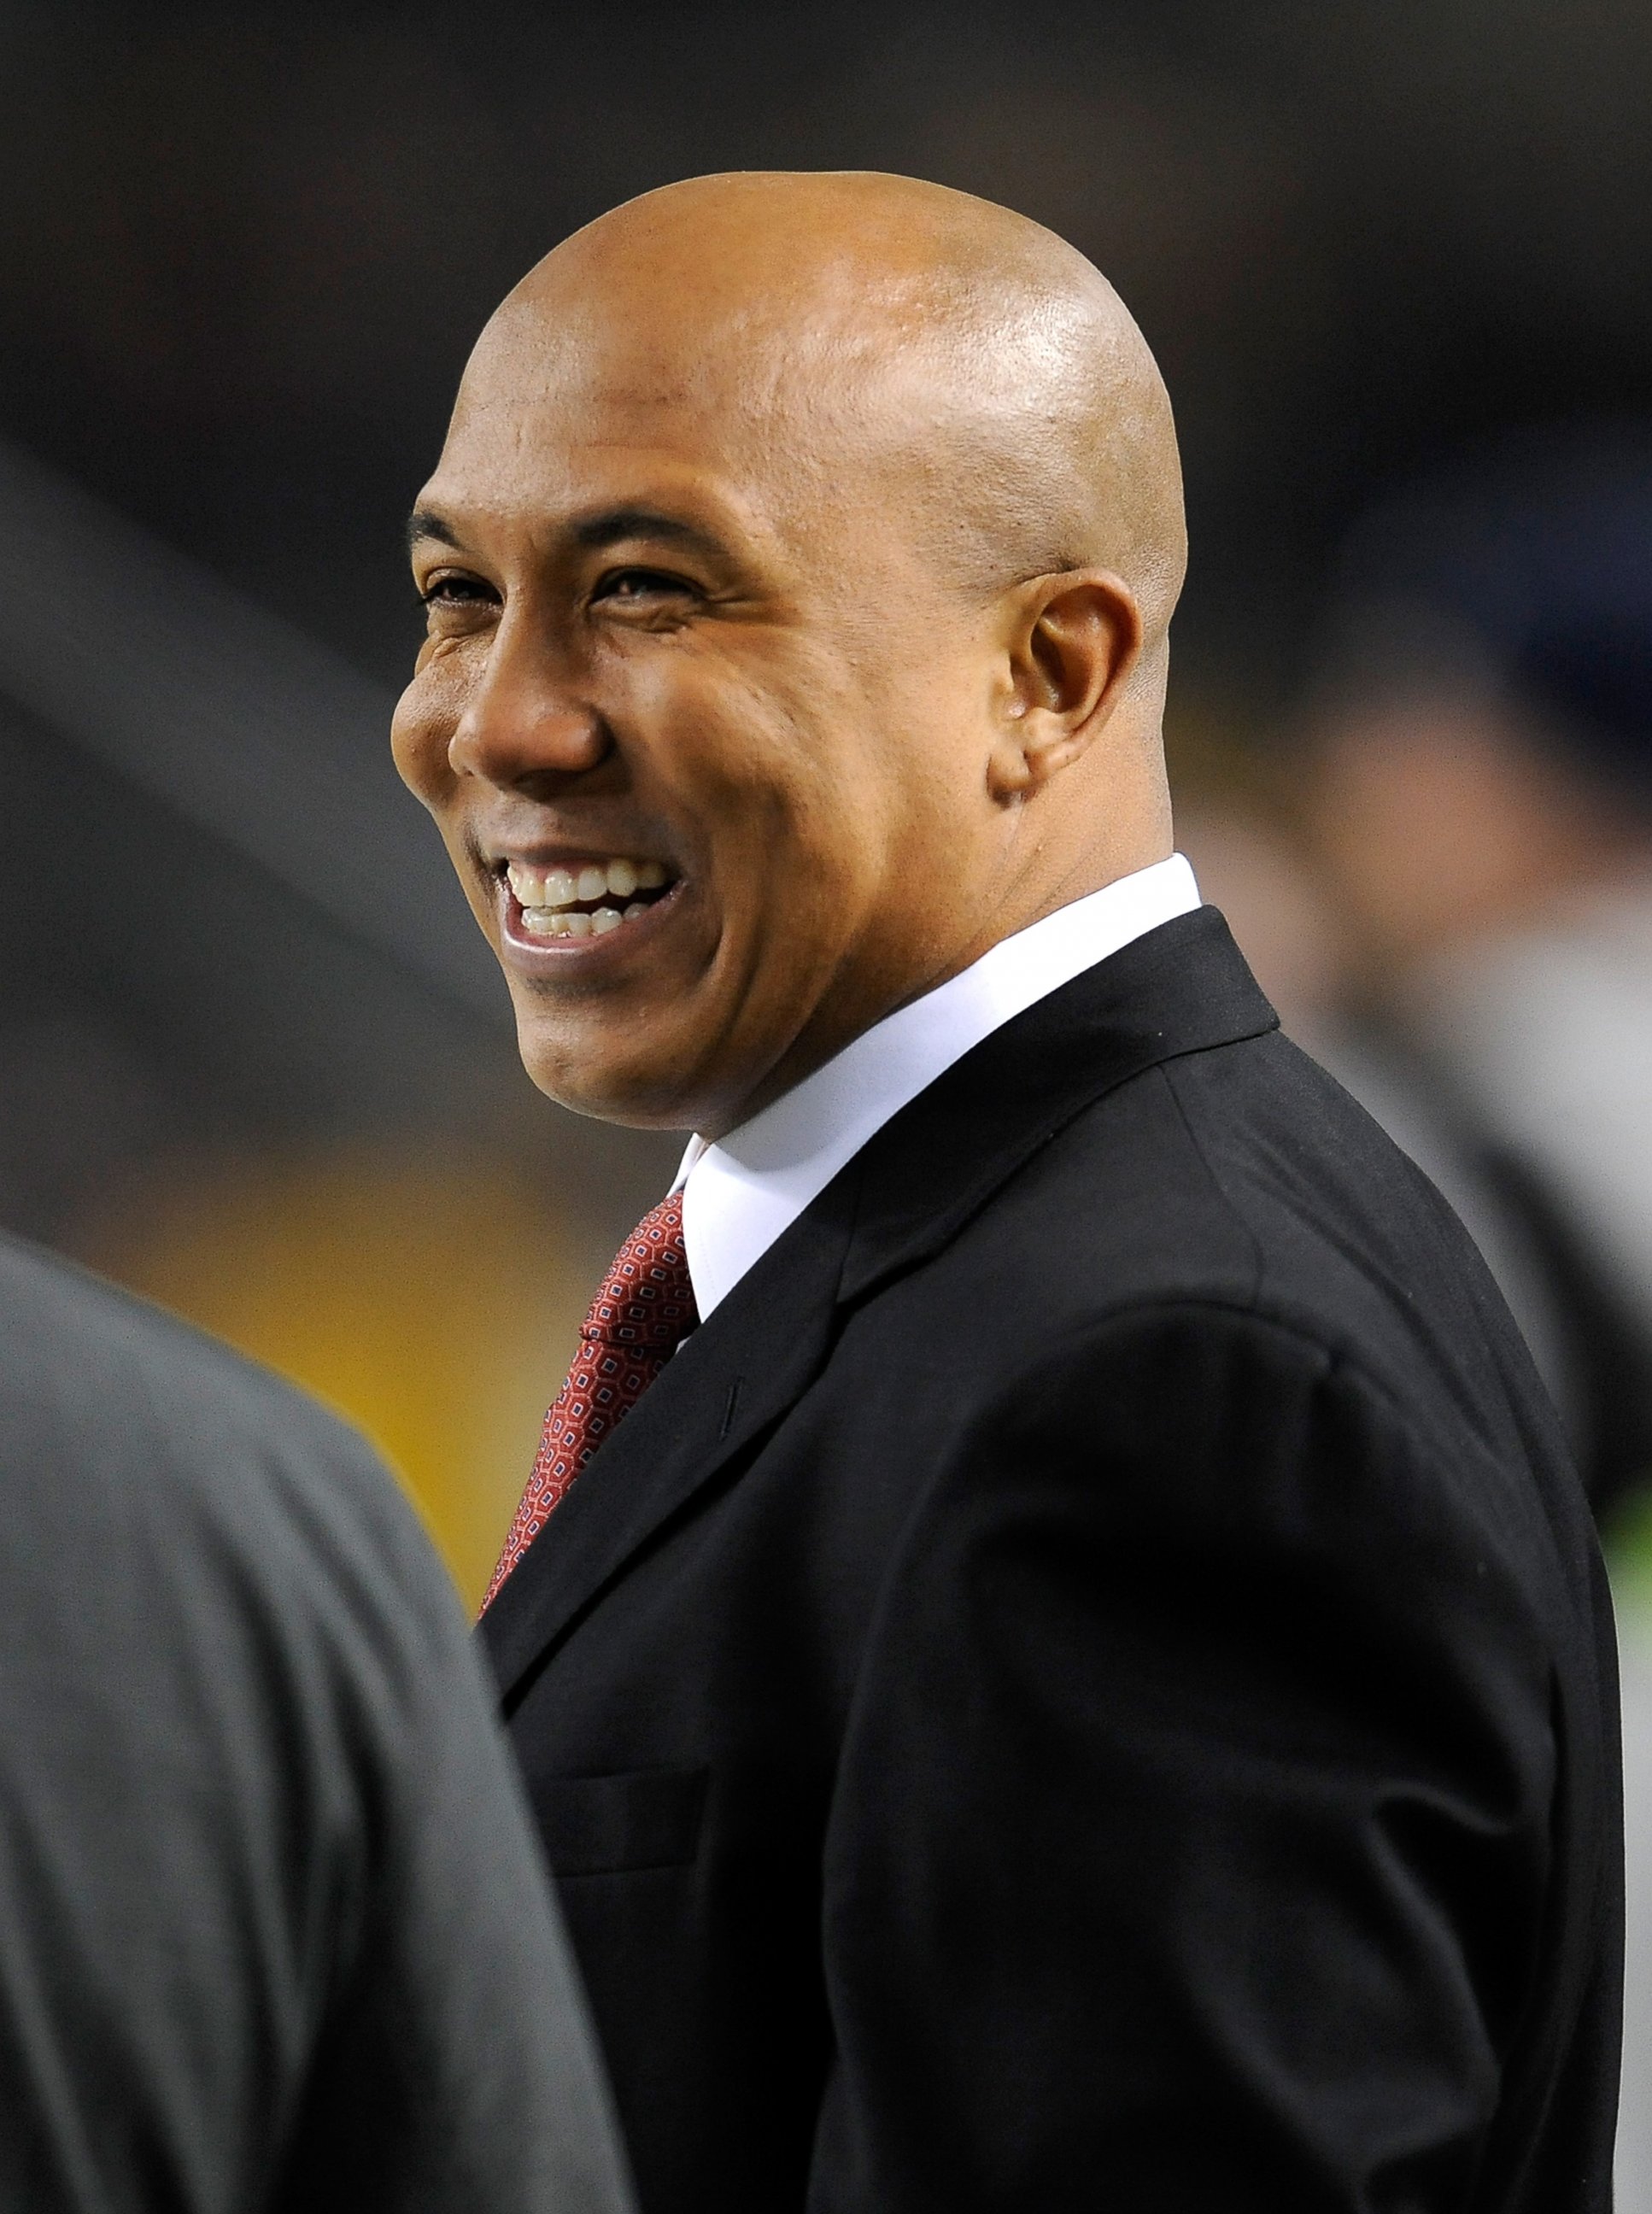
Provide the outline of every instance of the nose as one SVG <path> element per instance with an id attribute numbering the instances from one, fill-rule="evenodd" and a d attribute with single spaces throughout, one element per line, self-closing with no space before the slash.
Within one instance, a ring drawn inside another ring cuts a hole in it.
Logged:
<path id="1" fill-rule="evenodd" d="M 611 749 L 611 737 L 599 713 L 580 695 L 553 641 L 513 610 L 507 610 L 448 743 L 449 763 L 455 775 L 478 777 L 503 788 L 529 792 L 540 782 L 558 786 L 597 767 Z"/>

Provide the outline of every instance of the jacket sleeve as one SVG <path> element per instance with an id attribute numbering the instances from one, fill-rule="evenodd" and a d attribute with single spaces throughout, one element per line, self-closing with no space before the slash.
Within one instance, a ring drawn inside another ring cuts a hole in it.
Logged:
<path id="1" fill-rule="evenodd" d="M 811 2214 L 1113 2206 L 1137 2214 L 1335 2214 L 1465 2205 L 1529 1977 L 1545 1900 L 1556 1768 L 1549 1632 L 1522 1593 L 1540 1509 L 1511 1495 L 1493 1514 L 1465 1503 L 1496 1495 L 1496 1471 L 1433 1468 L 1376 1388 L 1307 1336 L 1239 1312 L 1177 1306 L 1124 1315 L 1053 1351 L 960 1436 L 909 1527 L 858 1685 L 827 1843 L 823 1940 L 837 2056 L 818 2133 Z"/>

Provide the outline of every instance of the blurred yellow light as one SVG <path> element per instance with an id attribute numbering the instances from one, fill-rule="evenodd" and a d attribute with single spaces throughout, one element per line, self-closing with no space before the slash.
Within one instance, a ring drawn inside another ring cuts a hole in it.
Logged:
<path id="1" fill-rule="evenodd" d="M 126 1196 L 117 1212 L 86 1226 L 77 1247 L 89 1263 L 317 1393 L 366 1433 L 397 1470 L 423 1514 L 468 1603 L 478 1601 L 531 1463 L 545 1406 L 560 1383 L 590 1291 L 557 1224 L 523 1180 L 494 1163 L 366 1151 L 174 1167 Z"/>

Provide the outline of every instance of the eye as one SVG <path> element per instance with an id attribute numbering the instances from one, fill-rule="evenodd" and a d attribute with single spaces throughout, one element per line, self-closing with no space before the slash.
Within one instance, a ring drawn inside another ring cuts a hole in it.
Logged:
<path id="1" fill-rule="evenodd" d="M 627 568 L 609 572 L 599 580 L 592 593 L 593 602 L 602 601 L 621 607 L 646 607 L 657 603 L 661 598 L 697 597 L 696 588 L 684 578 L 667 572 L 641 568 Z"/>
<path id="2" fill-rule="evenodd" d="M 469 604 L 491 602 L 498 597 L 493 589 L 478 578 L 461 572 L 444 572 L 431 578 L 419 594 L 422 601 L 429 608 L 455 608 Z"/>

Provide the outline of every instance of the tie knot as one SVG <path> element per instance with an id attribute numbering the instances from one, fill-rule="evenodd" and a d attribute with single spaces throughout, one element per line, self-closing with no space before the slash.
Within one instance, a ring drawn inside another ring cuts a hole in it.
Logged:
<path id="1" fill-rule="evenodd" d="M 697 1318 L 683 1236 L 682 1194 L 674 1194 L 649 1212 L 621 1248 L 591 1305 L 581 1335 L 606 1343 L 669 1351 L 694 1326 Z"/>

